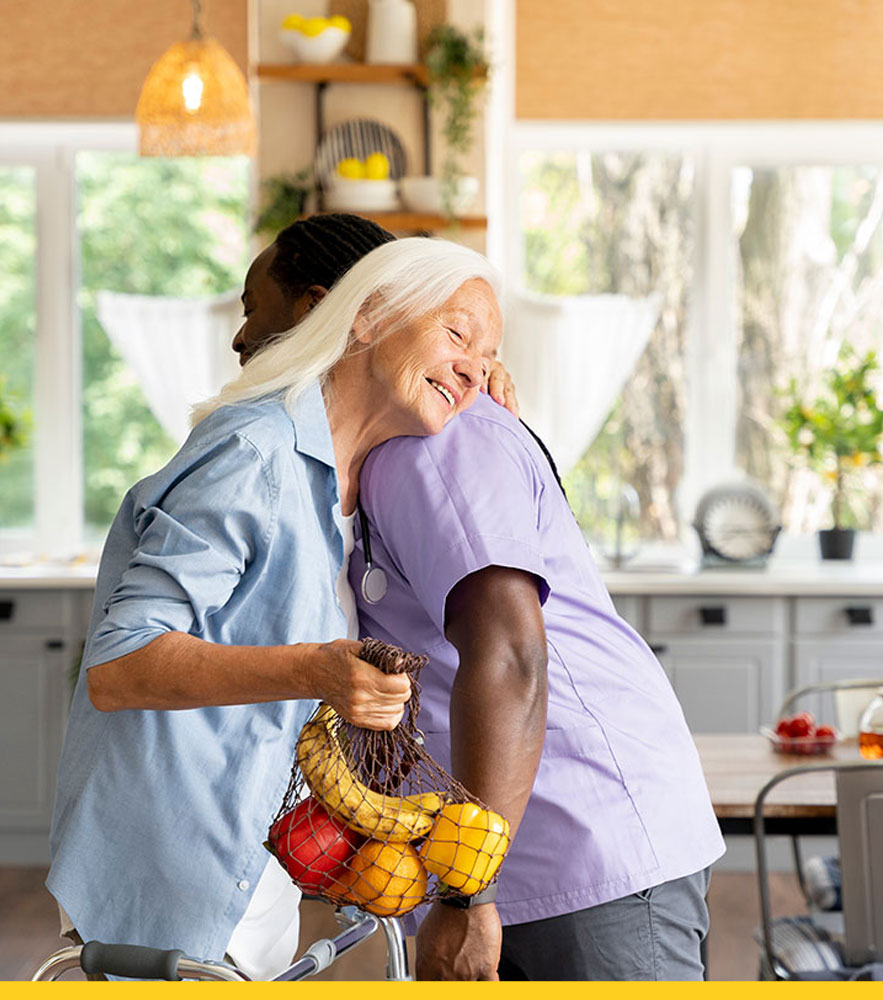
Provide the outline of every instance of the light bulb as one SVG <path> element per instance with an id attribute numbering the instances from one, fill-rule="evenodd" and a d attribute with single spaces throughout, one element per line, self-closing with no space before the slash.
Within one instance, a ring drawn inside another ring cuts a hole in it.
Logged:
<path id="1" fill-rule="evenodd" d="M 202 80 L 196 67 L 192 66 L 187 73 L 182 82 L 181 87 L 186 110 L 191 113 L 195 113 L 200 109 L 204 85 Z"/>

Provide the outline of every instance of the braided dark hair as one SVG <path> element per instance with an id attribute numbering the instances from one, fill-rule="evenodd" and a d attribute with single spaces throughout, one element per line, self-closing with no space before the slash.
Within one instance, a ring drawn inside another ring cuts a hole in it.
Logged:
<path id="1" fill-rule="evenodd" d="M 314 215 L 296 222 L 282 230 L 275 239 L 276 253 L 267 272 L 287 297 L 293 300 L 303 295 L 310 286 L 315 285 L 328 289 L 359 260 L 376 247 L 396 239 L 394 235 L 372 221 L 356 215 L 344 213 L 330 213 Z"/>

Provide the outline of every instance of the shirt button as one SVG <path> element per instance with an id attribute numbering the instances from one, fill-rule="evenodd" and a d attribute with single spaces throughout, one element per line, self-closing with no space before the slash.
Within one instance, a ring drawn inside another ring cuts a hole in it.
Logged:
<path id="1" fill-rule="evenodd" d="M 243 891 L 250 889 L 250 884 L 249 880 L 245 879 L 241 879 L 238 883 L 238 888 Z"/>

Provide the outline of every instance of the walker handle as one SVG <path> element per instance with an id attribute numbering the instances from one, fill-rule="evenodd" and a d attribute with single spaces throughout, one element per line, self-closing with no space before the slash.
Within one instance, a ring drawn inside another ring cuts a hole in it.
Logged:
<path id="1" fill-rule="evenodd" d="M 144 946 L 120 944 L 106 944 L 94 940 L 83 944 L 80 960 L 81 967 L 87 974 L 107 974 L 136 979 L 179 981 L 178 964 L 184 952 L 180 950 L 165 950 Z"/>

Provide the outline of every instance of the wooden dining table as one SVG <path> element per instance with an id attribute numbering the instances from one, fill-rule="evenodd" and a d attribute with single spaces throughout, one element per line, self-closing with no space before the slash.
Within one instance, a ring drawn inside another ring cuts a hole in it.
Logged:
<path id="1" fill-rule="evenodd" d="M 767 781 L 783 770 L 809 764 L 861 759 L 856 740 L 845 740 L 835 745 L 829 753 L 818 755 L 796 755 L 776 752 L 768 739 L 760 733 L 694 734 L 715 814 L 724 834 L 752 834 L 755 802 L 757 795 Z M 827 835 L 836 833 L 836 796 L 833 774 L 824 772 L 811 772 L 795 778 L 774 789 L 765 802 L 766 830 L 771 834 Z"/>

